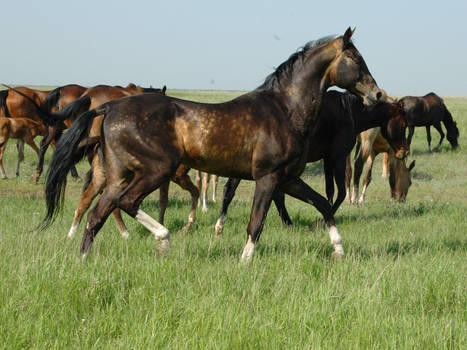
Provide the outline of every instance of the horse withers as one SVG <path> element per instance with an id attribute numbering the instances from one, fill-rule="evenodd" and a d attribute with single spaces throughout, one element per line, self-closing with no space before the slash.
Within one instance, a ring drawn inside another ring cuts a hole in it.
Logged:
<path id="1" fill-rule="evenodd" d="M 132 96 L 107 103 L 80 116 L 57 145 L 47 179 L 46 196 L 48 210 L 44 224 L 50 222 L 62 198 L 69 161 L 95 118 L 102 115 L 101 143 L 107 180 L 104 190 L 95 207 L 89 212 L 80 251 L 86 257 L 96 235 L 114 208 L 122 209 L 152 232 L 160 242 L 159 251 L 165 251 L 169 246 L 169 230 L 138 208 L 145 197 L 171 178 L 180 164 L 222 176 L 255 180 L 256 185 L 251 216 L 247 231 L 247 241 L 242 254 L 242 260 L 247 261 L 252 258 L 274 193 L 277 189 L 316 207 L 324 217 L 334 249 L 333 257 L 342 257 L 344 253 L 342 242 L 329 202 L 303 182 L 299 177 L 306 165 L 310 129 L 315 125 L 322 98 L 328 87 L 335 85 L 359 95 L 367 106 L 374 104 L 384 96 L 368 70 L 363 58 L 351 41 L 353 31 L 349 28 L 342 37 L 324 39 L 307 45 L 279 66 L 260 87 L 229 102 L 214 104 L 197 103 L 156 94 L 144 94 Z"/>

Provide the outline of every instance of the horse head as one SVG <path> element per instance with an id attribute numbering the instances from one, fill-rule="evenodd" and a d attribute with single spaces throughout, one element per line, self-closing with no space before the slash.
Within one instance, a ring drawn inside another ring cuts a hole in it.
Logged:
<path id="1" fill-rule="evenodd" d="M 412 184 L 411 177 L 411 171 L 415 165 L 415 159 L 411 162 L 408 168 L 406 167 L 405 160 L 396 159 L 390 167 L 390 174 L 389 181 L 391 189 L 391 198 L 400 202 L 405 202 L 409 188 Z"/>
<path id="2" fill-rule="evenodd" d="M 334 44 L 338 51 L 337 54 L 328 67 L 326 73 L 326 78 L 329 79 L 331 85 L 336 85 L 351 92 L 360 97 L 365 105 L 373 105 L 377 102 L 388 97 L 384 90 L 380 89 L 371 74 L 363 58 L 350 39 L 355 31 L 349 27 L 343 36 L 335 40 Z"/>
<path id="3" fill-rule="evenodd" d="M 406 136 L 407 121 L 405 116 L 405 112 L 402 101 L 399 101 L 394 103 L 379 103 L 375 109 L 376 114 L 379 106 L 381 111 L 390 115 L 390 117 L 387 123 L 381 127 L 382 134 L 394 151 L 396 158 L 401 160 L 408 156 L 410 151 Z"/>

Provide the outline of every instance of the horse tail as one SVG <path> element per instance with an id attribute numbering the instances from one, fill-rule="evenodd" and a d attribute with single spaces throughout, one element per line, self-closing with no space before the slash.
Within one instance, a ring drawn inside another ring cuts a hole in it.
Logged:
<path id="1" fill-rule="evenodd" d="M 456 148 L 458 145 L 459 130 L 457 126 L 457 124 L 454 120 L 451 114 L 444 103 L 443 101 L 442 104 L 444 108 L 444 115 L 442 121 L 447 131 L 447 133 L 446 137 L 450 143 L 452 147 L 452 148 Z"/>
<path id="2" fill-rule="evenodd" d="M 51 114 L 50 115 L 51 120 L 55 123 L 63 122 L 64 120 L 73 118 L 88 110 L 91 104 L 91 98 L 88 96 L 84 96 L 72 102 L 67 105 L 61 110 Z"/>
<path id="3" fill-rule="evenodd" d="M 0 108 L 3 109 L 4 113 L 6 117 L 10 118 L 11 116 L 7 107 L 6 101 L 8 96 L 8 90 L 4 90 L 0 91 Z"/>
<path id="4" fill-rule="evenodd" d="M 49 226 L 54 220 L 58 212 L 62 210 L 63 206 L 67 175 L 74 164 L 83 158 L 86 154 L 89 148 L 85 145 L 80 147 L 80 144 L 86 139 L 93 121 L 96 116 L 104 114 L 106 110 L 105 106 L 100 106 L 95 109 L 86 112 L 80 115 L 64 135 L 58 141 L 46 176 L 45 197 L 47 210 L 46 215 L 38 229 L 43 230 Z"/>
<path id="5" fill-rule="evenodd" d="M 48 114 L 52 114 L 52 107 L 56 107 L 61 95 L 61 88 L 63 87 L 58 87 L 50 92 L 46 97 L 42 103 L 40 108 Z"/>

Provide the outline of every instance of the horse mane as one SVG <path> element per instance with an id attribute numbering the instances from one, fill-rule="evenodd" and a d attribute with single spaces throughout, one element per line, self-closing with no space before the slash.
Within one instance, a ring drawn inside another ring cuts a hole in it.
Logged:
<path id="1" fill-rule="evenodd" d="M 336 39 L 336 35 L 331 35 L 333 36 L 328 36 L 309 42 L 299 49 L 294 53 L 285 61 L 276 68 L 274 72 L 267 76 L 264 82 L 258 89 L 273 89 L 282 85 L 282 81 L 290 79 L 293 73 L 295 67 L 297 63 L 302 63 L 305 58 L 306 57 L 320 47 Z"/>

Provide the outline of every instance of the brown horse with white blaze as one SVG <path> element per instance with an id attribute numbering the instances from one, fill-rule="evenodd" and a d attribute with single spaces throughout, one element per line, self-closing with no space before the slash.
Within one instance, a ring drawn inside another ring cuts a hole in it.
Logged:
<path id="1" fill-rule="evenodd" d="M 151 231 L 160 242 L 159 251 L 165 251 L 169 246 L 169 230 L 138 208 L 144 198 L 168 180 L 181 164 L 203 171 L 224 176 L 255 180 L 256 185 L 251 216 L 247 231 L 247 242 L 242 254 L 242 260 L 247 261 L 252 258 L 275 190 L 279 188 L 283 192 L 315 206 L 323 216 L 329 231 L 335 257 L 342 257 L 345 253 L 329 202 L 303 182 L 299 177 L 305 168 L 310 131 L 315 123 L 322 97 L 328 87 L 335 85 L 351 91 L 361 97 L 367 106 L 376 103 L 383 95 L 369 71 L 362 57 L 351 41 L 353 31 L 349 28 L 342 37 L 324 39 L 307 45 L 279 66 L 260 87 L 231 101 L 218 104 L 197 103 L 156 94 L 142 94 L 107 103 L 80 116 L 60 141 L 53 156 L 51 171 L 47 176 L 46 197 L 48 210 L 44 223 L 49 223 L 60 204 L 66 172 L 60 170 L 61 162 L 74 153 L 95 117 L 103 116 L 101 136 L 107 182 L 99 201 L 89 213 L 80 251 L 86 257 L 96 235 L 110 213 L 118 206 Z"/>

